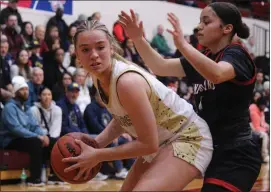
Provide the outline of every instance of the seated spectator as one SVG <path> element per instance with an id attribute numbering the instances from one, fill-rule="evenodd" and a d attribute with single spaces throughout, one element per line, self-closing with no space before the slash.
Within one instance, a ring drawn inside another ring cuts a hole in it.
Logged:
<path id="1" fill-rule="evenodd" d="M 124 54 L 123 55 L 124 58 L 134 63 L 139 65 L 141 67 L 148 71 L 149 71 L 148 66 L 147 68 L 140 56 L 136 49 L 132 40 L 133 39 L 127 38 L 126 38 L 122 44 L 122 46 L 121 46 L 123 50 Z"/>
<path id="2" fill-rule="evenodd" d="M 67 89 L 67 86 L 71 84 L 72 82 L 72 75 L 70 73 L 66 72 L 65 71 L 62 75 L 62 76 L 61 80 L 57 82 L 54 86 L 52 90 L 53 94 L 53 99 L 54 101 L 58 101 L 60 99 L 64 97 Z"/>
<path id="3" fill-rule="evenodd" d="M 41 90 L 40 88 L 39 97 L 39 101 L 41 102 L 35 102 L 34 106 L 30 107 L 33 114 L 42 129 L 43 128 L 46 132 L 46 134 L 50 136 L 51 138 L 55 138 L 56 139 L 60 137 L 61 129 L 62 115 L 62 111 L 60 107 L 58 107 L 52 99 L 52 94 L 51 90 L 45 87 L 44 86 Z"/>
<path id="4" fill-rule="evenodd" d="M 69 72 L 72 74 L 76 71 L 76 59 L 75 48 L 74 44 L 70 44 L 68 52 L 67 51 L 64 55 L 63 63 L 63 67 Z"/>
<path id="5" fill-rule="evenodd" d="M 57 104 L 62 110 L 62 123 L 61 136 L 67 134 L 67 133 L 76 132 L 88 133 L 87 129 L 84 122 L 83 118 L 78 105 L 75 103 L 79 95 L 79 93 L 80 89 L 78 84 L 76 83 L 71 83 L 73 84 L 68 85 L 66 94 L 65 94 L 64 98 L 63 98 L 57 102 Z"/>
<path id="6" fill-rule="evenodd" d="M 0 82 L 1 80 L 0 86 L 0 90 L 1 88 L 9 90 L 11 93 L 12 91 L 11 79 L 10 74 L 10 67 L 9 65 L 3 57 L 1 57 L 0 60 L 0 73 L 1 77 Z"/>
<path id="7" fill-rule="evenodd" d="M 267 102 L 266 101 L 264 97 L 259 97 L 255 104 L 251 104 L 249 108 L 251 121 L 253 128 L 257 131 L 268 132 L 269 130 L 269 126 L 265 121 L 264 111 L 266 107 Z"/>
<path id="8" fill-rule="evenodd" d="M 40 46 L 40 53 L 42 56 L 42 53 L 50 51 L 49 50 L 49 49 L 47 45 L 44 40 L 45 38 L 45 27 L 42 25 L 37 25 L 35 28 L 35 40 L 37 40 L 39 42 Z"/>
<path id="9" fill-rule="evenodd" d="M 40 91 L 44 86 L 43 87 L 44 74 L 42 69 L 38 67 L 34 67 L 32 71 L 32 77 L 31 81 L 28 81 L 29 92 L 29 96 L 27 101 L 26 104 L 31 107 L 32 105 L 33 107 L 34 103 L 38 101 L 38 96 Z"/>
<path id="10" fill-rule="evenodd" d="M 266 101 L 267 101 L 267 105 L 265 111 L 264 110 L 265 115 L 265 119 L 268 124 L 270 124 L 270 85 L 269 81 L 265 81 L 263 85 L 264 89 L 264 91 L 263 95 Z"/>
<path id="11" fill-rule="evenodd" d="M 36 102 L 34 106 L 30 108 L 33 115 L 37 121 L 40 127 L 44 129 L 46 131 L 46 135 L 48 135 L 50 141 L 49 150 L 44 153 L 45 156 L 48 161 L 50 158 L 50 152 L 52 149 L 57 140 L 60 136 L 61 128 L 62 116 L 62 112 L 61 108 L 56 105 L 54 101 L 52 101 L 52 94 L 50 90 L 50 89 L 44 87 L 40 90 L 39 95 L 39 101 L 41 102 Z M 49 175 L 47 184 L 51 185 L 56 184 L 63 184 L 63 182 L 57 177 L 53 171 L 53 170 L 50 166 L 50 172 L 51 174 Z"/>
<path id="12" fill-rule="evenodd" d="M 157 29 L 157 33 L 153 38 L 151 44 L 151 46 L 155 48 L 156 50 L 157 48 L 158 53 L 160 53 L 162 55 L 167 57 L 167 56 L 171 57 L 174 55 L 171 52 L 170 47 L 168 45 L 167 41 L 164 36 L 163 33 L 164 33 L 164 29 L 163 25 L 158 25 Z"/>
<path id="13" fill-rule="evenodd" d="M 50 60 L 53 60 L 49 63 L 45 62 L 44 65 L 44 85 L 50 89 L 52 89 L 55 84 L 60 81 L 63 73 L 68 71 L 63 67 L 64 54 L 64 50 L 60 48 L 57 48 L 53 53 L 53 58 L 50 58 Z"/>
<path id="14" fill-rule="evenodd" d="M 59 48 L 63 48 L 63 43 L 61 39 L 60 38 L 59 30 L 57 26 L 52 25 L 52 27 L 51 25 L 47 31 L 46 30 L 45 37 L 45 42 L 48 48 L 48 51 L 54 51 Z"/>
<path id="15" fill-rule="evenodd" d="M 72 43 L 73 45 L 73 38 L 77 30 L 77 27 L 74 25 L 70 25 L 68 29 L 68 33 L 67 44 L 68 49 Z"/>
<path id="16" fill-rule="evenodd" d="M 256 91 L 253 92 L 252 104 L 256 104 L 256 102 L 261 96 L 262 98 L 262 94 L 260 92 Z"/>
<path id="17" fill-rule="evenodd" d="M 43 69 L 43 58 L 40 53 L 40 45 L 38 41 L 37 40 L 33 40 L 35 41 L 31 42 L 29 46 L 30 46 L 29 49 L 31 52 L 30 60 L 32 67 L 38 67 L 42 69 Z"/>
<path id="18" fill-rule="evenodd" d="M 8 65 L 2 57 L 0 60 L 0 120 L 1 118 L 1 114 L 3 105 L 10 99 L 13 97 L 13 88 L 11 84 L 11 81 L 9 73 L 7 73 L 7 69 L 6 68 Z M 1 125 L 1 120 L 0 122 L 0 127 Z"/>
<path id="19" fill-rule="evenodd" d="M 256 76 L 256 80 L 254 90 L 258 92 L 263 93 L 264 89 L 263 87 L 264 75 L 262 71 L 258 71 Z"/>
<path id="20" fill-rule="evenodd" d="M 29 49 L 31 43 L 33 42 L 34 38 L 33 31 L 34 33 L 33 24 L 31 22 L 27 21 L 28 22 L 23 22 L 22 27 L 21 34 L 23 42 L 24 43 L 23 48 L 28 49 Z"/>
<path id="21" fill-rule="evenodd" d="M 28 53 L 24 48 L 17 53 L 16 60 L 16 64 L 12 65 L 10 69 L 10 75 L 12 80 L 14 77 L 19 75 L 24 77 L 27 81 L 31 80 L 32 67 L 30 65 L 29 57 Z"/>
<path id="22" fill-rule="evenodd" d="M 266 107 L 266 101 L 264 97 L 259 97 L 255 104 L 251 104 L 249 108 L 250 114 L 251 124 L 251 128 L 259 134 L 262 139 L 262 153 L 263 161 L 265 162 L 269 162 L 268 142 L 269 138 L 268 139 L 269 125 L 266 123 L 265 118 L 264 111 Z"/>
<path id="23" fill-rule="evenodd" d="M 78 105 L 81 112 L 83 114 L 87 105 L 91 103 L 91 99 L 89 93 L 89 89 L 86 85 L 85 80 L 86 82 L 86 71 L 84 69 L 80 68 L 78 68 L 75 73 L 74 80 L 78 85 L 79 85 L 80 89 L 79 95 L 76 101 L 77 106 Z"/>
<path id="24" fill-rule="evenodd" d="M 84 119 L 90 134 L 99 135 L 106 127 L 110 122 L 112 120 L 112 116 L 111 115 L 107 110 L 105 106 L 102 101 L 98 95 L 98 93 L 94 85 L 91 89 L 92 102 L 87 107 L 84 113 Z M 125 179 L 128 173 L 127 169 L 130 169 L 134 162 L 134 159 L 126 159 L 128 160 L 124 160 L 126 167 L 125 169 L 122 162 L 124 161 L 118 160 L 112 162 L 115 170 L 116 170 L 114 176 L 115 177 L 119 179 Z M 109 147 L 113 147 L 124 144 L 130 141 L 132 141 L 132 137 L 126 133 L 123 133 L 119 138 L 115 139 L 115 141 L 109 145 L 107 146 Z"/>
<path id="25" fill-rule="evenodd" d="M 7 40 L 5 40 L 1 39 L 1 49 L 0 54 L 1 52 L 1 57 L 6 61 L 10 68 L 12 64 L 15 64 L 14 58 L 12 56 L 8 51 L 9 49 L 9 45 Z"/>
<path id="26" fill-rule="evenodd" d="M 8 16 L 8 20 L 6 22 L 7 27 L 3 30 L 3 35 L 4 33 L 7 37 L 9 45 L 9 51 L 14 59 L 16 59 L 16 54 L 22 49 L 24 44 L 22 38 L 20 34 L 20 30 L 18 25 L 17 16 L 13 14 L 12 14 Z"/>
<path id="27" fill-rule="evenodd" d="M 42 159 L 43 148 L 49 146 L 49 139 L 46 135 L 46 133 L 36 122 L 30 110 L 25 104 L 28 98 L 29 93 L 28 90 L 28 86 L 24 78 L 20 76 L 17 76 L 12 79 L 13 88 L 14 86 L 15 97 L 8 102 L 5 106 L 2 112 L 2 118 L 3 126 L 0 132 L 1 147 L 5 149 L 10 149 L 27 152 L 30 156 L 30 170 L 31 176 L 27 182 L 30 186 L 42 186 L 45 184 L 40 181 L 41 172 L 43 157 Z"/>
<path id="28" fill-rule="evenodd" d="M 198 34 L 198 30 L 199 32 L 198 28 L 194 28 L 193 30 L 193 34 L 189 36 L 189 40 L 191 45 L 195 48 L 197 49 L 198 47 L 198 43 L 199 45 L 198 40 L 198 36 L 197 38 Z"/>
<path id="29" fill-rule="evenodd" d="M 4 25 L 8 19 L 9 15 L 13 14 L 17 16 L 18 20 L 18 23 L 21 27 L 22 23 L 22 18 L 20 13 L 19 13 L 17 8 L 18 0 L 9 0 L 7 7 L 1 10 L 0 15 L 0 25 Z"/>

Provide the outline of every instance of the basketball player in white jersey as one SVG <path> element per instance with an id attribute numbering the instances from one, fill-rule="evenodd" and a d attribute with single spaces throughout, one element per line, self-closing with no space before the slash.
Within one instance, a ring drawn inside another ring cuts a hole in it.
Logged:
<path id="1" fill-rule="evenodd" d="M 75 141 L 81 146 L 82 152 L 80 156 L 63 159 L 64 162 L 76 163 L 65 170 L 66 172 L 81 168 L 75 179 L 82 177 L 86 178 L 90 173 L 92 168 L 100 162 L 122 159 L 137 158 L 126 179 L 121 189 L 123 191 L 180 191 L 190 182 L 197 177 L 203 175 L 212 157 L 213 148 L 211 135 L 208 126 L 205 121 L 198 116 L 194 111 L 191 105 L 181 98 L 172 90 L 168 88 L 161 83 L 153 76 L 147 72 L 122 58 L 117 52 L 118 48 L 117 43 L 104 25 L 96 21 L 91 21 L 78 28 L 74 38 L 77 57 L 82 66 L 92 75 L 93 81 L 105 105 L 114 118 L 101 134 L 95 138 L 100 147 L 99 149 L 95 149 L 86 145 L 80 141 Z M 123 132 L 127 132 L 136 139 L 126 144 L 120 146 L 109 148 L 104 148 L 116 138 L 120 136 Z"/>

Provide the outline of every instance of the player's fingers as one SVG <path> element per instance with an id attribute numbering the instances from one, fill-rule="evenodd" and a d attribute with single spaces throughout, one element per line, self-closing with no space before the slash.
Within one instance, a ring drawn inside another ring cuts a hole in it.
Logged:
<path id="1" fill-rule="evenodd" d="M 121 15 L 117 15 L 119 16 L 119 21 L 121 21 L 126 24 L 130 23 L 128 22 L 130 21 L 126 20 L 128 19 Z"/>
<path id="2" fill-rule="evenodd" d="M 122 22 L 124 21 L 119 20 L 120 25 L 121 25 L 125 30 L 127 26 L 126 23 Z"/>
<path id="3" fill-rule="evenodd" d="M 132 22 L 132 18 L 126 13 L 127 12 L 121 11 L 121 15 L 126 18 L 128 22 Z"/>
<path id="4" fill-rule="evenodd" d="M 79 158 L 77 157 L 67 157 L 69 158 L 64 158 L 63 157 L 62 162 L 71 163 L 76 163 L 77 162 Z"/>
<path id="5" fill-rule="evenodd" d="M 66 173 L 76 169 L 80 167 L 80 163 L 77 163 L 69 167 L 64 169 L 65 174 Z"/>
<path id="6" fill-rule="evenodd" d="M 88 168 L 84 168 L 80 169 L 80 170 L 76 176 L 75 178 L 74 176 L 74 180 L 76 180 L 80 179 L 86 170 Z"/>
<path id="7" fill-rule="evenodd" d="M 85 172 L 84 180 L 87 180 L 89 177 L 92 170 L 93 169 L 89 169 L 86 171 Z"/>
<path id="8" fill-rule="evenodd" d="M 131 16 L 134 23 L 136 24 L 137 22 L 136 16 L 133 10 L 131 8 L 130 10 Z"/>

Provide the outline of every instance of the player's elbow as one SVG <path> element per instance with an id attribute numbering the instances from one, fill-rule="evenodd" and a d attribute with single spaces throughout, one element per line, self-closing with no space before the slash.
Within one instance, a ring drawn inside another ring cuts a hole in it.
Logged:
<path id="1" fill-rule="evenodd" d="M 218 72 L 214 73 L 210 79 L 210 81 L 214 84 L 218 84 L 222 83 L 226 81 L 225 74 L 222 72 Z"/>

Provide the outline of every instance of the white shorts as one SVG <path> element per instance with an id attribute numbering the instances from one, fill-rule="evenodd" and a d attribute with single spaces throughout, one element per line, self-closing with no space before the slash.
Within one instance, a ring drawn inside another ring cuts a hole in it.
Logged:
<path id="1" fill-rule="evenodd" d="M 212 158 L 213 150 L 213 146 L 212 137 L 209 128 L 207 124 L 203 119 L 198 116 L 196 116 L 193 121 L 178 132 L 177 131 L 176 135 L 172 138 L 159 147 L 161 148 L 169 144 L 173 145 L 174 156 L 179 158 L 185 161 L 194 166 L 200 171 L 203 176 Z M 149 155 L 143 157 L 146 161 L 150 163 L 155 157 L 159 152 Z"/>

